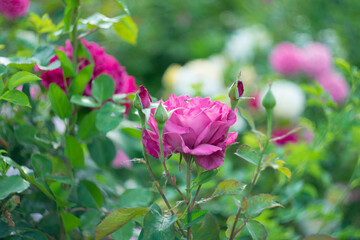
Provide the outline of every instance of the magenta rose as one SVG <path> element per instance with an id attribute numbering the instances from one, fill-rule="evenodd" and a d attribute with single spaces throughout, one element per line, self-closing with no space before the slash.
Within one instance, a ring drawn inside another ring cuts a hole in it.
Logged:
<path id="1" fill-rule="evenodd" d="M 106 74 L 112 77 L 114 81 L 115 85 L 115 94 L 122 93 L 131 93 L 136 91 L 136 86 L 134 77 L 128 75 L 124 67 L 112 56 L 106 53 L 104 49 L 94 42 L 88 42 L 84 39 L 80 40 L 84 46 L 88 49 L 90 54 L 94 60 L 94 67 L 93 74 L 90 82 L 86 86 L 84 91 L 84 95 L 91 96 L 91 84 L 92 80 L 102 74 Z M 63 78 L 63 72 L 61 68 L 48 71 L 42 73 L 41 77 L 43 86 L 48 88 L 51 83 L 55 83 L 65 90 Z M 66 53 L 66 54 L 71 60 L 73 52 L 72 46 L 69 40 L 67 40 L 65 47 L 59 47 L 58 49 Z M 78 59 L 79 65 L 79 70 L 90 64 L 90 61 L 82 59 Z M 51 63 L 59 59 L 55 55 L 50 62 Z M 68 77 L 67 82 L 68 86 L 70 80 Z"/>
<path id="2" fill-rule="evenodd" d="M 224 161 L 226 145 L 233 143 L 236 139 L 237 133 L 227 133 L 229 127 L 236 122 L 236 114 L 226 105 L 217 101 L 212 101 L 208 98 L 181 96 L 170 95 L 168 100 L 162 103 L 168 112 L 177 108 L 166 123 L 163 134 L 164 156 L 168 156 L 172 153 L 182 153 L 186 156 L 193 155 L 197 164 L 207 170 L 212 170 L 222 165 Z M 145 130 L 143 133 L 143 143 L 148 153 L 159 159 L 159 138 L 157 124 L 154 117 L 155 109 L 151 109 L 151 114 L 148 124 L 151 130 Z"/>
<path id="3" fill-rule="evenodd" d="M 9 19 L 13 19 L 24 16 L 28 13 L 29 8 L 30 4 L 30 0 L 0 0 L 0 13 L 5 17 Z"/>
<path id="4" fill-rule="evenodd" d="M 331 71 L 332 67 L 332 56 L 330 51 L 327 47 L 326 45 L 319 43 L 315 42 L 307 45 L 304 49 L 304 56 L 303 69 L 306 74 L 313 77 L 323 73 L 323 72 L 327 72 Z"/>

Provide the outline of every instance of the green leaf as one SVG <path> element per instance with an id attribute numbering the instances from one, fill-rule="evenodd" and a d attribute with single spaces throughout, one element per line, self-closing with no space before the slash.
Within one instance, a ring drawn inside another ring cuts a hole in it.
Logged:
<path id="1" fill-rule="evenodd" d="M 74 75 L 74 70 L 73 65 L 71 61 L 66 54 L 66 53 L 60 50 L 55 50 L 55 52 L 61 63 L 61 67 L 62 67 L 64 73 L 64 77 L 73 77 Z"/>
<path id="2" fill-rule="evenodd" d="M 85 66 L 76 76 L 73 80 L 70 85 L 70 93 L 73 95 L 82 95 L 85 88 L 88 82 L 90 81 L 92 74 L 94 66 L 95 65 L 92 64 Z"/>
<path id="3" fill-rule="evenodd" d="M 187 229 L 185 228 L 190 227 L 202 221 L 205 217 L 208 212 L 208 210 L 203 210 L 204 209 L 200 210 L 196 210 L 189 213 L 188 214 L 190 217 L 190 221 L 188 221 L 188 216 L 185 217 L 183 222 L 184 224 L 185 225 L 181 227 L 184 229 Z"/>
<path id="4" fill-rule="evenodd" d="M 104 134 L 116 128 L 120 123 L 122 119 L 125 108 L 124 106 L 115 105 L 115 104 L 111 102 L 108 102 L 104 104 L 104 105 L 99 111 L 96 118 L 96 125 L 97 129 L 101 131 Z"/>
<path id="5" fill-rule="evenodd" d="M 109 214 L 95 229 L 95 240 L 97 240 L 105 237 L 119 229 L 129 222 L 133 219 L 137 217 L 143 216 L 149 212 L 149 209 L 141 207 L 136 208 L 119 209 Z"/>
<path id="6" fill-rule="evenodd" d="M 46 179 L 46 180 L 51 181 L 53 181 L 65 184 L 71 185 L 75 185 L 76 183 L 75 181 L 67 177 L 63 176 L 48 176 Z"/>
<path id="7" fill-rule="evenodd" d="M 118 230 L 111 234 L 111 236 L 115 239 L 131 239 L 131 238 L 133 235 L 133 231 L 135 227 L 135 220 L 128 222 L 127 224 Z"/>
<path id="8" fill-rule="evenodd" d="M 205 171 L 199 174 L 193 181 L 193 184 L 191 188 L 192 189 L 209 181 L 213 178 L 215 177 L 218 172 L 218 170 L 217 169 L 213 169 L 215 170 Z"/>
<path id="9" fill-rule="evenodd" d="M 123 0 L 114 0 L 120 7 L 125 13 L 130 14 L 128 9 Z"/>
<path id="10" fill-rule="evenodd" d="M 71 116 L 71 106 L 69 101 L 66 95 L 60 87 L 54 83 L 51 83 L 49 89 L 48 95 L 50 100 L 53 111 L 61 118 L 64 119 L 70 116 Z"/>
<path id="11" fill-rule="evenodd" d="M 31 162 L 36 174 L 41 178 L 45 178 L 52 173 L 52 163 L 49 159 L 42 155 L 38 154 L 33 154 L 31 158 Z"/>
<path id="12" fill-rule="evenodd" d="M 261 194 L 253 196 L 247 201 L 248 206 L 245 214 L 245 215 L 250 218 L 254 218 L 258 216 L 266 209 L 282 206 L 282 205 L 274 201 L 273 200 L 273 196 L 272 196 L 268 194 Z"/>
<path id="13" fill-rule="evenodd" d="M 343 59 L 339 58 L 334 58 L 334 61 L 336 65 L 342 68 L 346 71 L 349 72 L 351 71 L 351 67 L 350 64 Z"/>
<path id="14" fill-rule="evenodd" d="M 208 213 L 200 224 L 195 224 L 193 227 L 193 231 L 192 231 L 194 239 L 199 240 L 220 240 L 219 234 L 220 232 L 220 228 L 217 222 L 215 217 Z"/>
<path id="15" fill-rule="evenodd" d="M 152 191 L 149 189 L 141 188 L 137 188 L 135 189 L 128 189 L 124 191 L 121 195 L 118 206 L 122 208 L 145 207 L 148 206 L 150 203 L 152 199 Z"/>
<path id="16" fill-rule="evenodd" d="M 77 135 L 80 139 L 85 141 L 93 138 L 99 134 L 99 132 L 96 127 L 95 122 L 96 124 L 96 116 L 98 112 L 99 111 L 93 111 L 84 116 L 79 125 Z"/>
<path id="17" fill-rule="evenodd" d="M 92 97 L 83 96 L 79 95 L 73 95 L 70 101 L 75 104 L 78 105 L 86 107 L 94 108 L 102 106 L 101 105 L 101 104 L 96 102 Z"/>
<path id="18" fill-rule="evenodd" d="M 101 214 L 98 210 L 94 209 L 88 209 L 88 211 L 81 215 L 80 219 L 82 223 L 82 229 L 87 230 L 92 230 L 98 225 L 101 220 Z"/>
<path id="19" fill-rule="evenodd" d="M 80 144 L 75 137 L 69 135 L 65 137 L 65 156 L 67 156 L 70 160 L 72 166 L 75 167 L 81 168 L 85 167 L 84 160 L 84 154 L 82 148 Z"/>
<path id="20" fill-rule="evenodd" d="M 267 232 L 265 228 L 262 224 L 257 221 L 253 220 L 249 220 L 246 224 L 246 227 L 253 240 L 266 240 L 267 236 Z"/>
<path id="21" fill-rule="evenodd" d="M 31 73 L 23 71 L 20 71 L 10 77 L 7 83 L 8 83 L 8 88 L 11 90 L 18 86 L 22 85 L 22 84 L 34 81 L 40 80 L 41 79 L 37 76 Z"/>
<path id="22" fill-rule="evenodd" d="M 66 233 L 68 233 L 75 229 L 76 228 L 82 225 L 80 219 L 73 215 L 73 214 L 62 212 L 61 215 L 64 226 Z"/>
<path id="23" fill-rule="evenodd" d="M 0 96 L 3 91 L 4 87 L 4 83 L 2 79 L 2 77 L 0 74 Z"/>
<path id="24" fill-rule="evenodd" d="M 60 182 L 54 182 L 49 185 L 51 192 L 55 195 L 57 203 L 60 206 L 66 206 L 66 202 L 69 197 L 71 189 L 67 186 L 65 186 Z"/>
<path id="25" fill-rule="evenodd" d="M 114 29 L 118 36 L 128 42 L 132 44 L 136 44 L 137 40 L 137 36 L 138 30 L 136 24 L 135 24 L 130 16 L 126 16 L 122 18 L 121 17 L 120 21 L 114 24 Z"/>
<path id="26" fill-rule="evenodd" d="M 45 46 L 39 46 L 34 52 L 32 56 L 32 58 L 40 69 L 44 70 L 43 67 L 47 67 L 48 66 L 50 61 L 55 55 L 55 51 L 53 47 L 54 46 L 47 45 Z"/>
<path id="27" fill-rule="evenodd" d="M 238 108 L 240 113 L 242 117 L 246 119 L 251 128 L 251 129 L 255 129 L 255 125 L 254 121 L 252 117 L 247 111 L 242 108 L 238 107 L 240 108 Z"/>
<path id="28" fill-rule="evenodd" d="M 110 76 L 103 74 L 102 74 L 92 81 L 92 86 L 92 90 L 91 88 L 92 96 L 100 103 L 102 103 L 107 100 L 111 98 L 115 90 L 115 85 L 113 80 Z"/>
<path id="29" fill-rule="evenodd" d="M 260 157 L 258 153 L 249 146 L 247 145 L 240 145 L 238 149 L 235 154 L 236 155 L 242 158 L 250 163 L 255 165 L 257 166 L 260 159 Z"/>
<path id="30" fill-rule="evenodd" d="M 86 25 L 88 29 L 92 29 L 96 27 L 103 29 L 108 29 L 114 25 L 112 24 L 119 22 L 119 20 L 124 16 L 120 16 L 112 18 L 107 17 L 104 15 L 100 13 L 96 13 L 85 19 L 80 19 L 80 22 L 85 25 Z"/>
<path id="31" fill-rule="evenodd" d="M 80 204 L 81 204 L 86 207 L 93 208 L 99 208 L 102 206 L 103 202 L 103 198 L 100 190 L 95 183 L 92 182 L 87 180 L 82 180 L 79 185 L 77 191 L 78 189 L 78 196 Z"/>
<path id="32" fill-rule="evenodd" d="M 337 240 L 337 238 L 334 238 L 330 236 L 322 234 L 314 234 L 302 239 L 303 240 Z"/>
<path id="33" fill-rule="evenodd" d="M 225 195 L 235 195 L 239 194 L 245 189 L 246 185 L 246 184 L 241 183 L 236 181 L 237 180 L 230 179 L 229 180 L 225 180 L 219 183 L 214 192 L 212 196 L 213 197 L 217 197 Z"/>
<path id="34" fill-rule="evenodd" d="M 226 225 L 227 225 L 227 229 L 225 233 L 226 237 L 229 238 L 230 238 L 231 233 L 235 220 L 236 216 L 234 215 L 230 216 L 227 220 Z M 241 227 L 244 223 L 243 220 L 239 219 L 238 220 L 236 224 L 235 231 Z M 239 233 L 234 236 L 235 238 Z"/>
<path id="35" fill-rule="evenodd" d="M 113 143 L 109 138 L 103 137 L 94 138 L 92 142 L 88 144 L 88 149 L 91 157 L 94 161 L 99 167 L 104 167 L 109 166 L 113 159 L 115 158 L 116 154 L 116 149 Z"/>
<path id="36" fill-rule="evenodd" d="M 0 96 L 0 99 L 10 102 L 14 104 L 28 107 L 32 108 L 31 107 L 29 100 L 26 94 L 18 90 L 14 89 L 13 90 L 7 91 Z"/>
<path id="37" fill-rule="evenodd" d="M 12 175 L 14 176 L 0 176 L 0 200 L 4 199 L 9 195 L 12 193 L 20 193 L 27 189 L 30 185 L 29 182 L 25 181 L 21 176 L 17 175 Z"/>
<path id="38" fill-rule="evenodd" d="M 174 226 L 175 222 L 177 218 L 177 215 L 164 215 L 163 217 L 161 210 L 159 206 L 155 204 L 154 204 L 150 207 L 150 211 L 144 218 L 143 231 L 144 229 L 143 235 L 143 239 L 146 240 L 168 239 L 167 240 L 175 239 Z"/>

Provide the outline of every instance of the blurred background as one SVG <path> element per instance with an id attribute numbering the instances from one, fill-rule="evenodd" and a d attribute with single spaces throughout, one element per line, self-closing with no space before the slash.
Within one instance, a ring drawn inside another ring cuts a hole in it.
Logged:
<path id="1" fill-rule="evenodd" d="M 276 142 L 270 150 L 276 152 L 292 172 L 291 180 L 270 168 L 265 170 L 255 190 L 258 193 L 272 193 L 284 207 L 265 212 L 260 218 L 268 230 L 270 239 L 300 239 L 305 236 L 320 232 L 342 239 L 360 239 L 360 142 L 359 73 L 356 68 L 360 65 L 360 26 L 359 22 L 360 0 L 256 0 L 250 1 L 228 0 L 186 0 L 180 1 L 144 0 L 128 1 L 127 5 L 139 30 L 137 44 L 132 45 L 118 38 L 112 29 L 99 31 L 87 36 L 87 40 L 96 42 L 117 59 L 136 80 L 137 85 L 144 84 L 155 98 L 166 98 L 170 93 L 207 96 L 227 102 L 227 90 L 240 71 L 246 95 L 255 99 L 242 101 L 241 107 L 253 115 L 258 131 L 266 130 L 266 117 L 261 105 L 261 99 L 268 87 L 267 83 L 271 80 L 277 104 L 275 111 L 273 137 L 279 137 L 298 127 L 303 128 Z M 130 129 L 136 122 L 125 122 L 120 130 L 110 136 L 116 144 L 118 152 L 112 175 L 105 175 L 100 178 L 112 188 L 116 178 L 122 189 L 151 188 L 150 179 L 145 178 L 145 168 L 139 163 L 123 162 L 141 156 L 139 134 Z M 11 21 L 0 18 L 1 32 L 0 43 L 7 46 L 0 54 L 22 56 L 37 46 L 37 37 L 28 27 L 25 19 Z M 244 182 L 250 182 L 254 167 L 235 157 L 227 157 L 216 179 L 204 187 L 201 197 L 206 197 L 221 179 L 231 178 Z M 118 16 L 120 9 L 114 6 L 114 0 L 81 0 L 83 18 L 99 12 L 109 17 Z M 55 24 L 61 21 L 65 5 L 60 1 L 37 0 L 31 2 L 30 10 L 40 15 L 48 13 Z M 231 196 L 212 203 L 207 203 L 204 208 L 213 211 L 220 226 L 226 226 L 226 218 L 237 211 Z M 258 149 L 257 139 L 246 120 L 238 114 L 238 122 L 232 129 L 239 132 L 238 141 Z M 125 191 L 126 195 L 120 196 L 122 208 L 131 201 L 132 206 L 145 206 L 153 200 L 148 196 L 150 191 L 136 191 L 139 195 L 136 199 L 133 192 Z M 175 161 L 169 161 L 170 167 L 180 179 L 182 175 L 178 170 L 178 160 L 174 155 Z M 65 38 L 49 40 L 59 46 L 64 46 Z M 246 232 L 238 238 L 250 239 Z M 157 166 L 157 174 L 161 175 L 161 167 Z M 22 30 L 15 31 L 15 26 L 21 26 Z M 226 229 L 222 228 L 221 237 Z"/>

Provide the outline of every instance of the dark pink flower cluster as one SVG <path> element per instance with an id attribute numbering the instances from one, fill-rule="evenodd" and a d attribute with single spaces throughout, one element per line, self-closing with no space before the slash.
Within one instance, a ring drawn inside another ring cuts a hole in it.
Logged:
<path id="1" fill-rule="evenodd" d="M 90 80 L 92 80 L 102 74 L 106 74 L 112 77 L 115 83 L 115 93 L 128 93 L 135 92 L 137 87 L 136 86 L 134 77 L 128 75 L 125 69 L 113 56 L 109 55 L 105 52 L 104 48 L 93 42 L 88 42 L 82 38 L 81 42 L 88 50 L 94 60 L 94 67 L 93 74 Z M 61 68 L 44 72 L 41 76 L 43 85 L 48 88 L 51 83 L 55 83 L 63 89 L 65 89 L 63 78 L 63 72 Z M 58 49 L 65 52 L 67 56 L 71 59 L 73 58 L 72 53 L 73 49 L 71 43 L 67 39 L 65 47 L 59 47 Z M 90 64 L 89 60 L 82 59 L 78 59 L 79 65 L 79 70 Z M 91 95 L 91 81 L 87 85 L 84 91 L 84 95 Z M 51 63 L 59 59 L 55 55 L 50 62 Z M 69 84 L 69 79 L 67 79 L 67 84 Z"/>
<path id="2" fill-rule="evenodd" d="M 170 95 L 168 100 L 163 103 L 167 111 L 175 110 L 165 125 L 163 136 L 163 143 L 165 156 L 169 156 L 172 153 L 182 153 L 188 156 L 193 155 L 197 164 L 207 170 L 215 169 L 223 164 L 225 155 L 225 150 L 227 145 L 233 143 L 236 139 L 238 133 L 227 133 L 229 127 L 236 122 L 236 115 L 234 111 L 225 104 L 217 101 L 212 101 L 208 98 L 181 96 Z M 160 148 L 159 147 L 159 134 L 156 121 L 154 117 L 155 109 L 152 109 L 149 121 L 150 130 L 143 131 L 143 143 L 148 153 L 157 158 L 159 157 Z"/>
<path id="3" fill-rule="evenodd" d="M 334 71 L 332 64 L 333 60 L 330 50 L 323 44 L 315 42 L 309 44 L 302 49 L 289 42 L 283 42 L 274 47 L 270 55 L 270 64 L 275 71 L 285 76 L 292 76 L 303 73 L 310 77 L 315 79 L 331 96 L 335 102 L 340 103 L 345 101 L 349 92 L 349 86 L 345 79 L 339 74 Z"/>
<path id="4" fill-rule="evenodd" d="M 5 17 L 9 19 L 13 19 L 26 15 L 29 9 L 30 4 L 30 0 L 0 0 L 0 13 Z"/>

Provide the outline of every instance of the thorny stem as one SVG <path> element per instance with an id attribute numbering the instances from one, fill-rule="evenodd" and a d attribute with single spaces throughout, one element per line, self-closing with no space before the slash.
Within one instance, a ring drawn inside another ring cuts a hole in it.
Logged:
<path id="1" fill-rule="evenodd" d="M 187 199 L 181 191 L 177 186 L 176 184 L 171 178 L 168 168 L 167 168 L 165 159 L 163 146 L 162 142 L 163 137 L 162 134 L 163 132 L 160 128 L 159 130 L 159 137 L 160 155 L 160 161 L 162 162 L 165 172 L 165 174 L 167 178 L 173 186 L 181 196 L 186 203 L 188 204 L 189 202 L 188 203 Z"/>
<path id="2" fill-rule="evenodd" d="M 261 167 L 264 155 L 269 143 L 271 138 L 272 126 L 272 110 L 268 110 L 267 113 L 267 132 L 266 141 L 264 146 L 261 152 L 259 160 L 257 166 L 256 172 L 251 182 L 250 187 L 247 194 L 250 195 L 253 189 L 256 184 L 261 172 Z M 240 205 L 239 207 L 232 227 L 231 234 L 229 240 L 233 240 L 236 235 L 243 227 L 246 223 L 246 220 L 244 224 L 244 225 L 240 227 L 237 231 L 235 231 L 236 225 L 240 216 L 242 209 Z"/>
<path id="3" fill-rule="evenodd" d="M 188 212 L 187 214 L 188 224 L 191 220 L 191 215 L 190 217 L 191 207 L 191 188 L 190 189 L 191 181 L 191 159 L 192 161 L 191 157 L 190 159 L 187 163 L 187 167 L 186 184 L 186 198 L 188 201 Z M 188 227 L 187 230 L 187 240 L 191 240 L 192 236 L 191 231 L 191 227 Z M 199 188 L 198 189 L 199 191 Z"/>
<path id="4" fill-rule="evenodd" d="M 172 214 L 175 215 L 175 213 L 172 209 L 170 204 L 165 194 L 162 190 L 158 181 L 154 174 L 149 161 L 147 152 L 146 151 L 144 144 L 143 146 L 143 153 L 145 162 L 152 178 L 157 189 L 164 201 L 166 205 Z M 178 220 L 177 223 L 179 227 L 179 229 L 182 235 L 185 236 L 185 232 L 181 229 L 180 230 L 181 224 Z M 145 129 L 145 124 L 142 120 L 142 131 L 146 130 Z"/>

